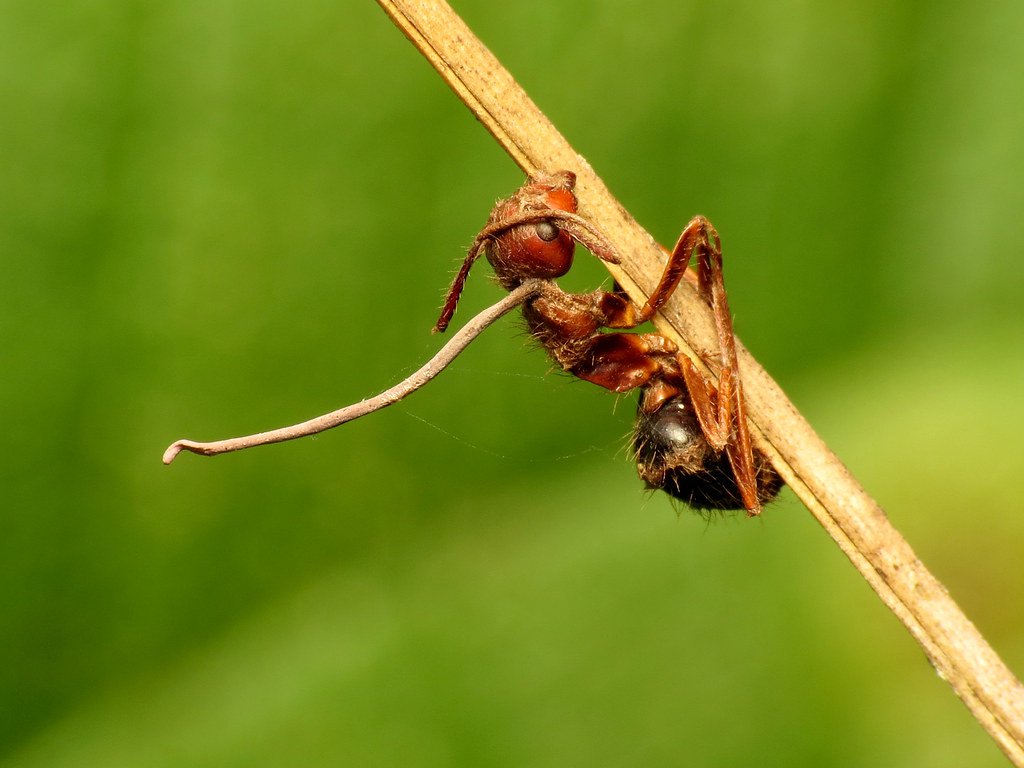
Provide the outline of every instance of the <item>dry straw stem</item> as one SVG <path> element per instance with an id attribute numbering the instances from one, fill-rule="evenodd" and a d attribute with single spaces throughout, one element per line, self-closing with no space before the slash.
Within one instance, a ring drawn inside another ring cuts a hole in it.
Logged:
<path id="1" fill-rule="evenodd" d="M 1024 767 L 1024 688 L 915 554 L 875 502 L 821 440 L 763 368 L 741 346 L 739 356 L 751 424 L 759 447 L 766 451 L 783 477 L 889 608 L 917 640 L 940 675 L 948 682 L 1015 765 Z M 380 5 L 525 172 L 571 170 L 577 174 L 581 212 L 603 231 L 621 258 L 621 264 L 607 267 L 638 305 L 643 303 L 660 276 L 665 257 L 663 248 L 622 208 L 582 156 L 578 155 L 508 73 L 451 8 L 440 0 L 378 0 Z M 715 348 L 713 328 L 707 308 L 690 287 L 681 287 L 656 322 L 659 330 L 689 351 Z"/>
<path id="2" fill-rule="evenodd" d="M 543 280 L 528 280 L 495 304 L 482 311 L 464 326 L 422 367 L 398 384 L 373 397 L 297 424 L 255 434 L 209 442 L 181 439 L 170 445 L 163 454 L 163 464 L 170 464 L 182 450 L 202 455 L 211 456 L 300 438 L 328 430 L 394 404 L 428 383 L 442 371 L 481 333 L 499 318 L 521 304 L 543 288 Z"/>

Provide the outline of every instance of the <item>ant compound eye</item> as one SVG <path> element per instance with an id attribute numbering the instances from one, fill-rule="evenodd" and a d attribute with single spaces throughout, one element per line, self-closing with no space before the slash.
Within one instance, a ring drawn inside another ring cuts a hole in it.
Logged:
<path id="1" fill-rule="evenodd" d="M 535 225 L 535 233 L 540 239 L 546 242 L 553 242 L 560 234 L 560 230 L 556 225 L 549 221 L 541 221 Z"/>

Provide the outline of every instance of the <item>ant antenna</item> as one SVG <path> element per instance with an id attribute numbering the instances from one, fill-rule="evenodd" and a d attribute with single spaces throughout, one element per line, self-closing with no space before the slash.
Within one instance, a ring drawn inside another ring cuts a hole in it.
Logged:
<path id="1" fill-rule="evenodd" d="M 470 271 L 473 264 L 479 255 L 484 243 L 483 232 L 481 232 L 474 241 L 453 282 L 447 295 L 439 317 L 432 330 L 433 333 L 445 332 L 453 316 Z"/>

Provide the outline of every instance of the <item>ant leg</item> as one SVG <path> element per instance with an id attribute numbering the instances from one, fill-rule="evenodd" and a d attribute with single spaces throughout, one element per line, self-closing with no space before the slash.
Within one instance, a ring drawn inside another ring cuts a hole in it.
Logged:
<path id="1" fill-rule="evenodd" d="M 669 257 L 659 282 L 643 307 L 638 311 L 620 286 L 616 282 L 612 292 L 594 292 L 598 299 L 595 303 L 603 314 L 603 327 L 619 329 L 631 329 L 651 319 L 673 294 L 687 269 L 695 249 L 707 247 L 714 243 L 720 248 L 717 232 L 708 220 L 702 216 L 697 216 L 686 226 Z"/>
<path id="2" fill-rule="evenodd" d="M 724 437 L 726 441 L 724 447 L 748 514 L 755 515 L 760 513 L 752 445 L 747 421 L 731 314 L 724 285 L 721 244 L 717 233 L 705 219 L 706 226 L 703 230 L 705 237 L 696 243 L 698 263 L 698 292 L 711 305 L 717 333 L 722 366 L 720 374 L 716 408 L 712 410 L 709 395 L 714 389 L 687 359 L 679 361 L 701 426 L 709 442 L 714 445 Z"/>
<path id="3" fill-rule="evenodd" d="M 593 318 L 593 331 L 602 328 L 630 330 L 639 325 L 643 321 L 638 320 L 637 309 L 627 294 L 616 284 L 611 292 L 600 290 L 585 294 L 577 295 L 584 304 L 574 305 L 571 310 L 574 314 L 582 312 L 589 318 Z M 568 305 L 564 292 L 559 296 L 549 288 L 543 294 L 553 308 L 559 308 Z"/>
<path id="4" fill-rule="evenodd" d="M 695 250 L 702 252 L 709 248 L 721 252 L 720 239 L 713 225 L 704 217 L 698 215 L 691 220 L 680 235 L 675 246 L 670 254 L 661 278 L 645 304 L 637 313 L 624 292 L 617 283 L 612 293 L 605 293 L 603 300 L 607 306 L 605 327 L 626 329 L 635 327 L 651 319 L 668 300 L 675 291 L 686 272 Z M 702 289 L 702 294 L 711 304 L 710 293 Z M 615 302 L 615 310 L 611 311 L 611 302 Z"/>
<path id="5" fill-rule="evenodd" d="M 685 355 L 679 354 L 677 358 L 685 385 L 694 409 L 695 416 L 708 443 L 718 452 L 728 448 L 731 434 L 732 410 L 732 372 L 728 369 L 724 369 L 720 378 L 717 389 L 702 375 Z"/>
<path id="6" fill-rule="evenodd" d="M 645 385 L 654 378 L 663 375 L 665 371 L 663 360 L 672 358 L 677 352 L 677 346 L 668 339 L 657 334 L 639 334 L 609 333 L 592 336 L 585 354 L 568 369 L 577 377 L 618 393 L 622 393 Z"/>
<path id="7" fill-rule="evenodd" d="M 546 347 L 549 353 L 567 372 L 615 392 L 624 392 L 646 385 L 654 376 L 672 372 L 679 379 L 675 359 L 678 348 L 672 341 L 656 333 L 600 333 L 601 328 L 634 327 L 635 307 L 625 294 L 597 291 L 587 294 L 568 294 L 551 281 L 542 285 L 539 297 L 524 304 L 523 311 L 531 335 Z"/>
<path id="8" fill-rule="evenodd" d="M 596 338 L 582 361 L 571 367 L 572 372 L 579 377 L 618 392 L 644 385 L 657 375 L 671 379 L 681 375 L 692 400 L 696 417 L 707 440 L 717 450 L 725 450 L 745 507 L 751 516 L 760 513 L 752 447 L 741 384 L 731 314 L 724 285 L 721 242 L 717 231 L 706 218 L 697 215 L 684 229 L 671 253 L 661 279 L 638 314 L 622 291 L 595 294 L 604 327 L 631 328 L 647 320 L 662 307 L 676 289 L 695 253 L 697 257 L 697 291 L 712 309 L 718 339 L 719 379 L 717 388 L 700 373 L 685 355 L 674 355 L 679 369 L 668 368 L 657 356 L 675 345 L 657 334 L 605 334 Z M 659 339 L 653 347 L 648 339 Z"/>
<path id="9" fill-rule="evenodd" d="M 675 246 L 670 254 L 661 278 L 638 315 L 638 324 L 647 321 L 657 313 L 674 292 L 682 279 L 691 260 L 694 250 L 710 247 L 720 249 L 720 242 L 717 232 L 708 220 L 702 216 L 696 216 L 688 224 L 680 235 Z"/>

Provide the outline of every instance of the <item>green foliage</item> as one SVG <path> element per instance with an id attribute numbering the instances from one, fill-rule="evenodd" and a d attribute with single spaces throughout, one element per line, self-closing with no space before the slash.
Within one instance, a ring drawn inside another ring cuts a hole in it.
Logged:
<path id="1" fill-rule="evenodd" d="M 1002 757 L 810 518 L 788 496 L 757 521 L 704 521 L 640 491 L 624 449 L 633 403 L 552 373 L 510 320 L 490 331 L 446 374 L 406 403 L 317 439 L 209 460 L 187 455 L 165 469 L 158 456 L 173 438 L 211 439 L 290 423 L 380 391 L 426 359 L 439 344 L 428 332 L 447 281 L 495 199 L 516 188 L 521 175 L 372 2 L 70 2 L 57 13 L 45 4 L 0 5 L 0 260 L 5 272 L 0 410 L 0 758 L 4 765 L 753 765 L 908 765 L 1002 765 Z M 1021 593 L 1024 343 L 1023 133 L 1024 5 L 994 2 L 826 5 L 650 2 L 640 14 L 621 3 L 464 3 L 457 8 L 649 230 L 669 243 L 693 213 L 706 213 L 721 231 L 737 331 L 868 487 L 1013 668 L 1024 669 Z M 480 265 L 455 323 L 499 295 Z M 605 278 L 585 257 L 568 285 L 588 288 Z"/>

